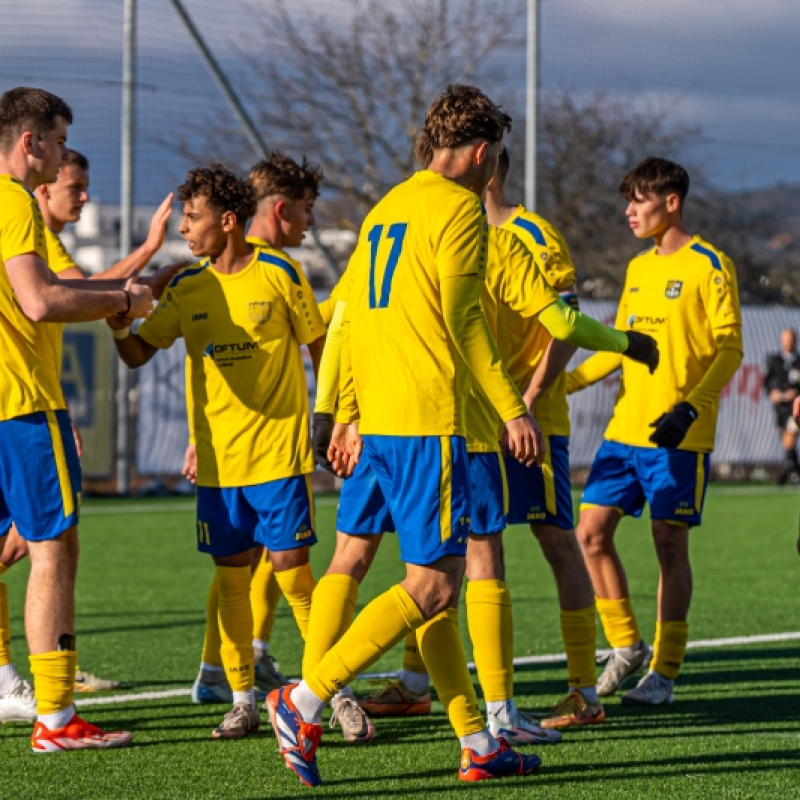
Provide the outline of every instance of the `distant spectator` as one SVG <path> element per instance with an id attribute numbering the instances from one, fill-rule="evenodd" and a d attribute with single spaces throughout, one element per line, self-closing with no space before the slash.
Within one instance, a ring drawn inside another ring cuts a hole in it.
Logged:
<path id="1" fill-rule="evenodd" d="M 768 357 L 764 387 L 775 410 L 776 423 L 779 429 L 784 450 L 784 460 L 778 483 L 783 486 L 794 475 L 794 481 L 800 480 L 800 466 L 796 449 L 799 427 L 792 415 L 792 404 L 800 394 L 800 355 L 797 351 L 797 333 L 789 327 L 781 332 L 781 351 Z"/>

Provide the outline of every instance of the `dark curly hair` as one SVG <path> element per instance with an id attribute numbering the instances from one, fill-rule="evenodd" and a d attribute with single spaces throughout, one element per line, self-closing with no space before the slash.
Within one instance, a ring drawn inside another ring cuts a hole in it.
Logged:
<path id="1" fill-rule="evenodd" d="M 255 193 L 249 182 L 235 173 L 224 165 L 213 161 L 209 166 L 196 168 L 188 172 L 186 181 L 178 187 L 178 198 L 182 203 L 199 196 L 205 197 L 209 206 L 221 214 L 229 210 L 234 213 L 239 224 L 243 226 L 254 215 L 256 207 Z"/>
<path id="2" fill-rule="evenodd" d="M 474 86 L 460 84 L 449 84 L 444 92 L 437 96 L 428 109 L 423 129 L 430 137 L 430 146 L 435 149 L 458 147 L 472 140 L 481 139 L 494 143 L 500 141 L 505 133 L 511 130 L 511 117 L 505 113 L 482 92 Z"/>
<path id="3" fill-rule="evenodd" d="M 304 156 L 300 164 L 281 151 L 273 151 L 265 158 L 252 167 L 249 173 L 249 180 L 255 191 L 257 201 L 272 196 L 279 195 L 292 200 L 304 200 L 310 190 L 315 199 L 319 193 L 319 184 L 323 178 L 323 173 L 319 165 L 309 162 Z"/>

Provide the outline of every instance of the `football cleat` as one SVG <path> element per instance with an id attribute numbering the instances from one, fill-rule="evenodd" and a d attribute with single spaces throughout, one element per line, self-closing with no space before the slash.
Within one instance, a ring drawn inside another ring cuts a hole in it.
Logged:
<path id="1" fill-rule="evenodd" d="M 508 722 L 492 714 L 488 714 L 488 725 L 490 733 L 497 739 L 503 738 L 509 745 L 535 744 L 543 745 L 550 744 L 555 744 L 561 741 L 563 735 L 557 730 L 548 730 L 541 727 L 536 719 L 525 712 L 516 710 Z"/>
<path id="2" fill-rule="evenodd" d="M 597 692 L 600 697 L 613 695 L 628 678 L 646 669 L 651 659 L 652 650 L 641 638 L 637 643 L 629 647 L 614 649 L 608 654 L 599 658 L 598 662 L 607 664 L 597 681 Z"/>
<path id="3" fill-rule="evenodd" d="M 303 784 L 312 788 L 321 785 L 322 781 L 316 761 L 316 751 L 320 743 L 322 732 L 322 725 L 305 722 L 290 697 L 290 693 L 296 684 L 291 684 L 272 691 L 266 698 L 271 721 L 285 765 L 295 773 Z"/>
<path id="4" fill-rule="evenodd" d="M 31 684 L 17 676 L 14 680 L 10 690 L 4 694 L 0 695 L 0 721 L 4 724 L 10 722 L 34 722 L 37 716 L 35 696 Z"/>
<path id="5" fill-rule="evenodd" d="M 104 679 L 89 673 L 79 670 L 75 672 L 74 687 L 74 691 L 81 693 L 91 693 L 99 691 L 110 691 L 120 689 L 122 685 L 119 681 Z"/>
<path id="6" fill-rule="evenodd" d="M 659 672 L 651 671 L 646 674 L 638 683 L 636 687 L 621 697 L 621 703 L 631 705 L 654 705 L 669 704 L 674 701 L 673 687 L 674 681 L 663 676 Z"/>
<path id="7" fill-rule="evenodd" d="M 272 656 L 267 653 L 260 657 L 257 657 L 255 663 L 255 682 L 256 686 L 267 693 L 273 690 L 289 683 L 288 679 L 280 672 L 278 664 Z"/>
<path id="8" fill-rule="evenodd" d="M 211 732 L 213 738 L 238 738 L 258 732 L 260 726 L 260 717 L 257 709 L 245 703 L 236 703 L 230 711 L 226 714 L 218 727 Z"/>
<path id="9" fill-rule="evenodd" d="M 347 696 L 334 697 L 331 703 L 332 714 L 329 723 L 331 728 L 335 728 L 338 724 L 341 728 L 345 741 L 356 743 L 368 743 L 375 736 L 375 729 L 374 725 L 364 710 L 353 697 Z"/>
<path id="10" fill-rule="evenodd" d="M 357 699 L 359 704 L 371 717 L 388 716 L 420 716 L 429 715 L 431 711 L 431 696 L 428 690 L 421 694 L 412 693 L 400 678 L 376 688 L 369 697 Z"/>
<path id="11" fill-rule="evenodd" d="M 199 675 L 192 687 L 191 696 L 192 702 L 196 704 L 224 703 L 231 704 L 233 701 L 233 694 L 228 682 L 224 677 L 221 681 L 211 682 L 203 681 Z"/>
<path id="12" fill-rule="evenodd" d="M 41 722 L 36 722 L 31 739 L 31 749 L 36 754 L 84 749 L 105 749 L 125 746 L 131 743 L 132 737 L 131 733 L 123 731 L 115 732 L 107 732 L 87 722 L 75 714 L 67 725 L 58 729 L 50 730 Z"/>
<path id="13" fill-rule="evenodd" d="M 549 715 L 541 721 L 541 726 L 546 729 L 585 726 L 583 725 L 602 723 L 605 719 L 605 713 L 602 704 L 589 704 L 579 690 L 575 689 L 557 703 Z"/>
<path id="14" fill-rule="evenodd" d="M 534 754 L 526 755 L 515 752 L 506 742 L 501 741 L 498 749 L 484 756 L 480 756 L 467 747 L 462 749 L 459 777 L 460 781 L 477 781 L 510 776 L 531 774 L 537 771 L 541 764 L 541 759 Z"/>

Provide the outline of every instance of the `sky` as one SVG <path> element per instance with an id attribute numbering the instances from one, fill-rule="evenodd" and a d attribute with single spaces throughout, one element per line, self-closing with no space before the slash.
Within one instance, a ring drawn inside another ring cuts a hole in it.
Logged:
<path id="1" fill-rule="evenodd" d="M 540 0 L 540 77 L 543 90 L 567 90 L 588 95 L 599 92 L 669 108 L 676 120 L 701 126 L 704 135 L 694 154 L 707 161 L 707 172 L 719 186 L 732 189 L 764 187 L 780 182 L 800 183 L 800 40 L 800 4 L 793 0 Z M 0 32 L 0 90 L 23 84 L 44 86 L 66 98 L 76 112 L 70 143 L 90 156 L 95 197 L 107 202 L 118 202 L 122 28 L 123 0 L 27 0 L 11 8 L 5 4 Z M 228 111 L 169 0 L 137 0 L 138 57 L 136 202 L 155 203 L 179 178 L 184 167 L 175 151 L 189 121 L 210 107 Z M 269 14 L 271 0 L 201 0 L 183 0 L 186 7 L 224 65 L 232 67 L 230 43 L 248 36 L 254 14 Z M 504 54 L 503 68 L 508 77 L 508 107 L 515 119 L 523 119 L 525 52 L 521 46 Z M 347 19 L 353 5 L 345 0 L 294 0 L 293 5 L 307 15 L 324 15 L 334 24 Z M 257 54 L 259 42 L 250 35 L 248 46 Z M 454 9 L 467 0 L 451 0 Z"/>

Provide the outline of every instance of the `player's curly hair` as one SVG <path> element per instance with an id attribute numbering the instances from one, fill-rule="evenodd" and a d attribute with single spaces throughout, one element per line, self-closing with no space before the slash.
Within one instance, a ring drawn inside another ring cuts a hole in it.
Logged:
<path id="1" fill-rule="evenodd" d="M 481 139 L 494 143 L 500 141 L 505 133 L 511 130 L 511 117 L 505 113 L 482 92 L 477 87 L 461 84 L 449 84 L 444 92 L 437 96 L 428 109 L 423 129 L 430 138 L 430 146 L 435 149 L 458 147 L 472 140 Z"/>
<path id="2" fill-rule="evenodd" d="M 255 191 L 257 201 L 272 196 L 278 195 L 293 200 L 305 200 L 309 191 L 315 199 L 319 193 L 319 185 L 324 176 L 320 166 L 303 158 L 300 164 L 282 151 L 274 151 L 252 167 L 249 173 L 249 180 Z"/>
<path id="3" fill-rule="evenodd" d="M 0 152 L 5 154 L 9 152 L 21 135 L 27 131 L 33 131 L 38 137 L 43 137 L 55 129 L 59 116 L 69 125 L 73 120 L 72 111 L 67 103 L 60 98 L 42 89 L 27 87 L 18 87 L 7 91 L 0 98 Z"/>
<path id="4" fill-rule="evenodd" d="M 188 172 L 186 181 L 177 188 L 178 198 L 182 203 L 199 196 L 205 197 L 209 206 L 220 213 L 230 211 L 235 214 L 238 222 L 242 226 L 254 215 L 256 207 L 255 193 L 249 182 L 235 173 L 223 164 L 217 162 L 213 162 L 206 167 L 198 167 Z"/>
<path id="5" fill-rule="evenodd" d="M 686 170 L 677 163 L 661 158 L 651 156 L 645 159 L 625 175 L 619 187 L 620 194 L 629 202 L 635 199 L 653 195 L 663 197 L 672 193 L 677 194 L 682 205 L 689 191 L 690 179 Z"/>

